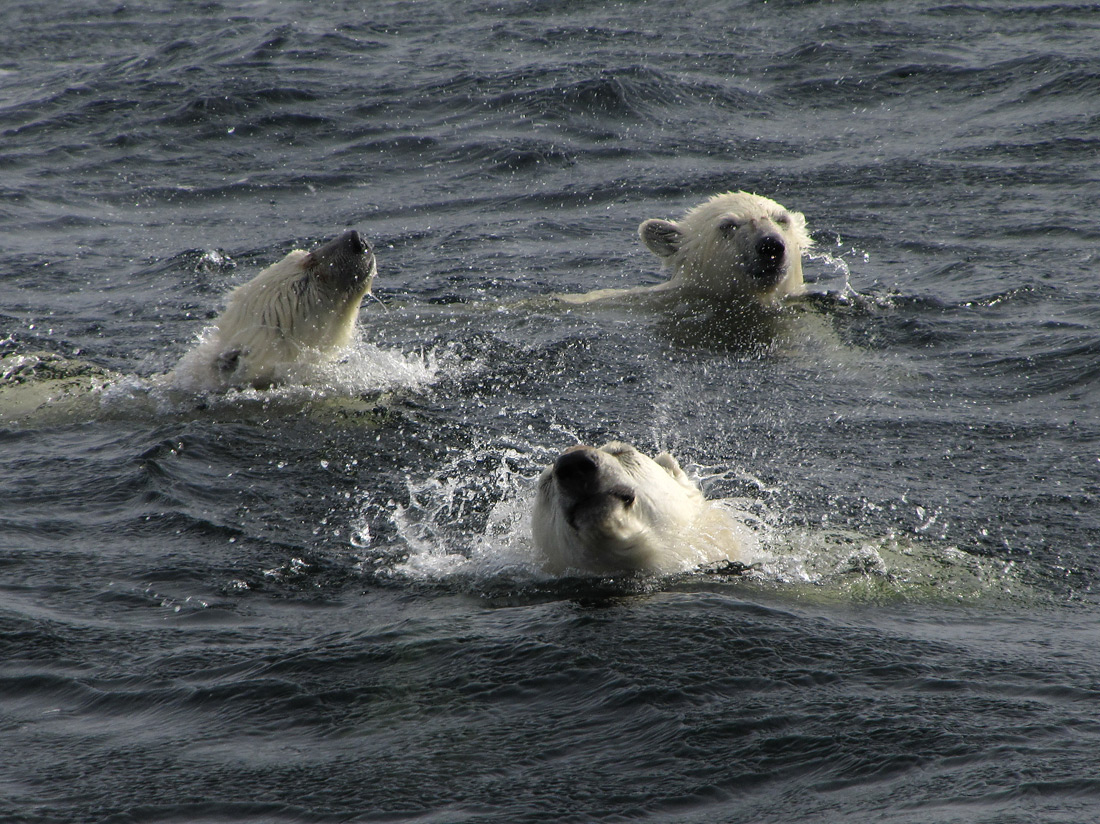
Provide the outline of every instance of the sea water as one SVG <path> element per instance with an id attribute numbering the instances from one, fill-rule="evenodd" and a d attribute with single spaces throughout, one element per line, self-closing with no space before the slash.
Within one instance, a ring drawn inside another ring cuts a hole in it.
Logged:
<path id="1" fill-rule="evenodd" d="M 65 358 L 104 379 L 4 419 L 0 447 L 0 819 L 15 822 L 1085 822 L 1100 816 L 1100 619 L 1097 612 L 1100 464 L 1100 309 L 1096 301 L 1100 201 L 1100 14 L 1093 3 L 792 2 L 427 2 L 44 4 L 12 0 L 0 13 L 0 356 Z M 564 447 L 613 439 L 675 454 L 708 495 L 736 508 L 759 542 L 749 564 L 667 577 L 557 578 L 542 573 L 527 534 L 534 477 Z M 796 310 L 782 346 L 750 352 L 672 334 L 659 317 L 618 305 L 560 308 L 539 295 L 656 283 L 665 275 L 635 236 L 641 219 L 675 217 L 713 192 L 752 190 L 805 214 L 815 243 L 804 264 L 816 302 Z M 355 346 L 332 366 L 289 387 L 202 397 L 174 393 L 162 378 L 209 327 L 230 289 L 296 247 L 309 247 L 352 226 L 373 242 L 380 270 Z"/>

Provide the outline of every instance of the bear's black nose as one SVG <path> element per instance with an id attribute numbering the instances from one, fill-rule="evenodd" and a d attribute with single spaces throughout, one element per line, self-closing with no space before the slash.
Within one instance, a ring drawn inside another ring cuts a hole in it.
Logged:
<path id="1" fill-rule="evenodd" d="M 785 252 L 785 246 L 781 238 L 772 235 L 768 235 L 757 240 L 756 249 L 757 254 L 766 268 L 776 268 L 781 262 Z"/>
<path id="2" fill-rule="evenodd" d="M 349 254 L 363 254 L 371 248 L 358 231 L 353 229 L 346 232 L 335 241 Z"/>
<path id="3" fill-rule="evenodd" d="M 578 449 L 563 453 L 554 464 L 553 474 L 562 490 L 571 497 L 577 497 L 595 492 L 598 469 L 597 461 L 588 450 Z"/>
<path id="4" fill-rule="evenodd" d="M 315 259 L 324 260 L 348 257 L 356 257 L 370 251 L 371 247 L 356 230 L 350 230 L 314 249 L 312 253 Z"/>

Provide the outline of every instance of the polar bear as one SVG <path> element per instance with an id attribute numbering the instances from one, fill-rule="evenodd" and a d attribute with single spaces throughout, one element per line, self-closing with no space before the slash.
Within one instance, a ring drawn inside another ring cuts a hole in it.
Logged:
<path id="1" fill-rule="evenodd" d="M 690 570 L 703 565 L 740 560 L 744 528 L 726 510 L 707 500 L 670 453 L 664 452 L 652 459 L 628 444 L 614 441 L 597 448 L 580 444 L 567 450 L 540 475 L 532 515 L 532 538 L 546 571 L 557 574 L 567 571 L 599 575 L 639 572 L 663 574 Z"/>
<path id="2" fill-rule="evenodd" d="M 583 303 L 621 295 L 651 295 L 677 299 L 701 299 L 713 305 L 728 307 L 776 308 L 785 297 L 801 294 L 804 290 L 801 256 L 812 244 L 803 214 L 788 210 L 772 199 L 738 190 L 717 195 L 692 209 L 678 222 L 662 219 L 647 219 L 640 224 L 638 232 L 643 244 L 663 261 L 673 275 L 662 284 L 625 289 L 603 289 L 580 295 L 561 295 L 561 299 L 574 303 Z"/>
<path id="3" fill-rule="evenodd" d="M 801 294 L 804 290 L 801 262 L 802 253 L 812 245 L 803 213 L 790 211 L 771 199 L 742 191 L 716 195 L 688 212 L 679 222 L 657 219 L 642 221 L 638 231 L 644 245 L 664 261 L 673 274 L 664 288 L 705 295 L 721 301 L 758 303 L 767 306 L 775 305 L 784 297 Z"/>
<path id="4" fill-rule="evenodd" d="M 362 299 L 370 292 L 377 266 L 371 246 L 353 229 L 310 251 L 294 250 L 231 293 L 226 308 L 197 346 L 183 357 L 169 378 L 181 388 L 215 391 L 248 387 L 263 389 L 293 378 L 300 368 L 322 362 L 349 344 L 356 327 Z"/>

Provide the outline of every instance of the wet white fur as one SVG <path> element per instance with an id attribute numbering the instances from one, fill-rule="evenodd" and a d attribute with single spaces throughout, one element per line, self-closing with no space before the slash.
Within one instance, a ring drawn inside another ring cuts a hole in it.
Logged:
<path id="1" fill-rule="evenodd" d="M 639 225 L 639 235 L 644 245 L 661 259 L 672 276 L 662 284 L 625 289 L 602 289 L 579 295 L 558 295 L 563 300 L 577 304 L 624 295 L 661 295 L 672 298 L 679 297 L 704 298 L 720 304 L 751 304 L 766 307 L 776 306 L 783 298 L 804 292 L 801 256 L 812 244 L 803 214 L 788 210 L 774 200 L 746 192 L 731 192 L 714 196 L 690 211 L 680 220 L 649 219 Z M 773 232 L 781 235 L 787 247 L 781 276 L 776 283 L 763 286 L 751 275 L 753 248 L 760 237 Z"/>
<path id="2" fill-rule="evenodd" d="M 309 252 L 295 249 L 230 294 L 226 308 L 197 346 L 182 359 L 173 374 L 174 381 L 188 388 L 215 391 L 235 386 L 252 386 L 260 388 L 287 380 L 305 364 L 323 361 L 349 344 L 355 331 L 362 297 L 370 288 L 353 294 L 344 289 L 330 287 L 318 277 L 307 277 L 304 264 Z"/>
<path id="3" fill-rule="evenodd" d="M 605 490 L 620 486 L 630 487 L 636 497 L 630 506 L 615 501 L 594 520 L 570 525 L 568 514 L 572 503 L 555 479 L 552 465 L 541 474 L 532 516 L 533 541 L 547 572 L 558 574 L 565 572 L 603 575 L 634 572 L 671 573 L 739 559 L 743 526 L 721 507 L 709 501 L 681 469 L 675 458 L 666 451 L 654 459 L 621 442 L 611 442 L 597 449 L 585 447 L 598 463 L 599 489 Z"/>

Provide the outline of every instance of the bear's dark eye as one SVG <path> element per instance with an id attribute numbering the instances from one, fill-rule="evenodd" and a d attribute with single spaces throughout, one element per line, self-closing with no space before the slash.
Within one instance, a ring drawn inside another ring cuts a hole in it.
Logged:
<path id="1" fill-rule="evenodd" d="M 634 492 L 632 489 L 625 487 L 617 487 L 610 492 L 614 497 L 618 498 L 625 507 L 631 507 L 635 503 L 636 497 Z"/>
<path id="2" fill-rule="evenodd" d="M 774 218 L 775 222 L 780 225 L 785 226 L 790 224 L 790 216 L 784 213 Z"/>
<path id="3" fill-rule="evenodd" d="M 721 233 L 732 235 L 739 227 L 740 224 L 735 218 L 727 217 L 719 221 L 718 228 Z"/>

